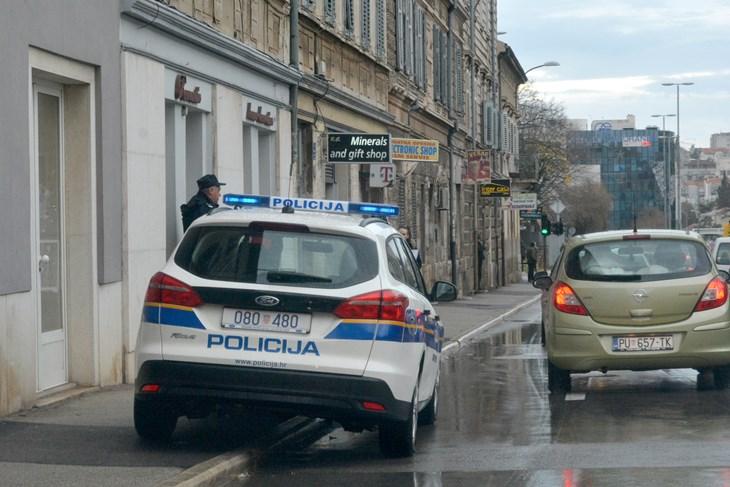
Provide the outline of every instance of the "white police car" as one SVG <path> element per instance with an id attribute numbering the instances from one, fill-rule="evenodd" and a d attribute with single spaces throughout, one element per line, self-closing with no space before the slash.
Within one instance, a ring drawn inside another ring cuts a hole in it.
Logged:
<path id="1" fill-rule="evenodd" d="M 437 415 L 440 350 L 444 331 L 431 302 L 456 299 L 456 287 L 441 280 L 428 292 L 407 242 L 382 217 L 399 215 L 397 207 L 376 204 L 228 194 L 223 201 L 236 209 L 216 212 L 197 220 L 188 230 L 167 265 L 150 280 L 136 347 L 137 367 L 134 408 L 135 429 L 141 437 L 153 440 L 168 440 L 179 416 L 203 417 L 216 406 L 240 404 L 315 417 L 334 419 L 351 431 L 378 426 L 382 452 L 389 456 L 407 456 L 413 454 L 417 424 L 431 424 Z"/>

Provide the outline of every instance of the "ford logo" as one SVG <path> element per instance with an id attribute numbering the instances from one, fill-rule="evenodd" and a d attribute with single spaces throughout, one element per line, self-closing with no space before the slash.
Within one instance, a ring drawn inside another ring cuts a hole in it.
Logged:
<path id="1" fill-rule="evenodd" d="M 261 296 L 259 296 L 255 298 L 255 302 L 260 305 L 265 306 L 274 306 L 280 303 L 279 299 L 273 296 L 265 295 Z"/>

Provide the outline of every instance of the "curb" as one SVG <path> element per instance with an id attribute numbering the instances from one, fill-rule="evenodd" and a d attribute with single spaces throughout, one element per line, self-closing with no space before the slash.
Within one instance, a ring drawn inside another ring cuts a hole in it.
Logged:
<path id="1" fill-rule="evenodd" d="M 252 470 L 264 455 L 265 451 L 278 445 L 283 441 L 300 431 L 315 423 L 318 420 L 296 416 L 282 423 L 269 435 L 262 440 L 260 446 L 236 450 L 219 455 L 201 463 L 197 464 L 158 484 L 158 487 L 210 487 L 232 480 L 239 475 L 247 475 L 248 471 Z"/>
<path id="2" fill-rule="evenodd" d="M 468 339 L 475 335 L 488 329 L 498 322 L 520 310 L 540 300 L 541 295 L 537 295 L 532 298 L 509 310 L 483 324 L 479 325 L 458 338 L 453 340 L 443 347 L 441 353 L 445 356 L 451 355 L 463 347 L 466 343 Z"/>

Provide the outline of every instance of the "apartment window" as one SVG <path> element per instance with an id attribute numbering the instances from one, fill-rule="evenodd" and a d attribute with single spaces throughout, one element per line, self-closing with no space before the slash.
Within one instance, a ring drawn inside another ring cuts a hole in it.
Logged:
<path id="1" fill-rule="evenodd" d="M 376 52 L 378 57 L 383 58 L 385 57 L 386 31 L 385 26 L 385 0 L 376 0 L 376 28 L 377 32 L 376 47 Z"/>
<path id="2" fill-rule="evenodd" d="M 332 26 L 334 26 L 336 22 L 336 5 L 335 0 L 325 0 L 325 22 Z"/>
<path id="3" fill-rule="evenodd" d="M 345 0 L 345 31 L 348 36 L 353 36 L 354 32 L 354 9 L 353 0 Z"/>
<path id="4" fill-rule="evenodd" d="M 370 0 L 361 0 L 361 41 L 362 45 L 366 50 L 370 51 L 371 38 L 370 33 L 371 35 L 370 21 L 371 23 L 371 13 Z"/>

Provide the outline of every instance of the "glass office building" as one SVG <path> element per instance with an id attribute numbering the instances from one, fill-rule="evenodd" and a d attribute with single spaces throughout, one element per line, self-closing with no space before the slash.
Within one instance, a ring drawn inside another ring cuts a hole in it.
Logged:
<path id="1" fill-rule="evenodd" d="M 600 165 L 601 182 L 611 195 L 613 200 L 608 229 L 619 229 L 632 228 L 634 215 L 639 219 L 649 210 L 655 208 L 664 214 L 664 202 L 665 188 L 669 186 L 670 211 L 674 214 L 672 201 L 674 194 L 672 132 L 664 132 L 652 127 L 645 129 L 627 129 L 617 130 L 607 129 L 588 131 L 570 131 L 568 137 L 568 153 L 572 164 L 583 164 Z M 665 167 L 669 168 L 669 185 L 665 179 Z"/>

